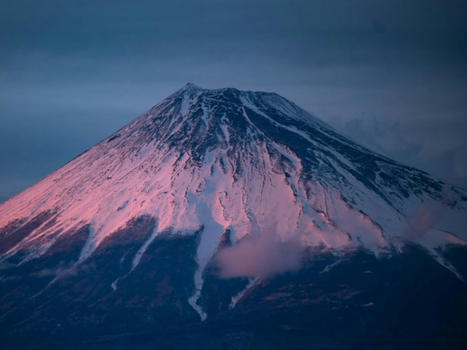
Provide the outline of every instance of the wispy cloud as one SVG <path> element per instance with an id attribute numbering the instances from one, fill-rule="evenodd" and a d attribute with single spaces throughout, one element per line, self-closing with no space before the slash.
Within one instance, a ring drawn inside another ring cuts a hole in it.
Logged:
<path id="1" fill-rule="evenodd" d="M 225 248 L 219 252 L 216 259 L 220 269 L 220 274 L 222 278 L 243 277 L 265 277 L 284 272 L 298 269 L 300 266 L 304 249 L 298 238 L 294 237 L 286 240 L 281 240 L 277 234 L 270 233 L 248 235 L 232 246 Z"/>

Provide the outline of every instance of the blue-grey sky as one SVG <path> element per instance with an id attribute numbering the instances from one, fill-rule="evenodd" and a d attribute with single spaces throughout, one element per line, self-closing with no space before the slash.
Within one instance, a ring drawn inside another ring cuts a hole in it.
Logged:
<path id="1" fill-rule="evenodd" d="M 421 168 L 453 183 L 467 187 L 467 5 L 466 1 L 412 0 L 280 0 L 216 0 L 126 1 L 0 0 L 0 202 L 31 185 L 134 118 L 188 81 L 209 88 L 231 86 L 243 89 L 274 91 L 294 101 L 358 142 L 404 163 Z"/>

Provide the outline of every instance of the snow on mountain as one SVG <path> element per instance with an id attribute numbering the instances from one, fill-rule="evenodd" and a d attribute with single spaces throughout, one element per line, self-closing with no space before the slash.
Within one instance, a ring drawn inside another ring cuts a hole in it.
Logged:
<path id="1" fill-rule="evenodd" d="M 41 181 L 0 206 L 0 227 L 20 227 L 42 213 L 48 213 L 47 219 L 3 252 L 2 260 L 20 253 L 22 263 L 39 257 L 63 235 L 87 224 L 91 227 L 89 236 L 81 251 L 77 265 L 89 258 L 104 239 L 123 227 L 132 219 L 145 215 L 155 218 L 156 223 L 151 234 L 133 257 L 132 270 L 136 268 L 150 243 L 161 233 L 189 234 L 202 230 L 197 253 L 198 269 L 194 276 L 196 291 L 189 301 L 203 319 L 206 315 L 197 303 L 203 282 L 202 272 L 218 248 L 222 236 L 228 229 L 234 244 L 249 234 L 276 235 L 281 242 L 296 238 L 303 245 L 338 251 L 362 246 L 378 254 L 398 246 L 401 242 L 412 241 L 421 244 L 437 258 L 437 248 L 449 244 L 466 244 L 467 198 L 464 190 L 446 185 L 423 172 L 403 165 L 370 151 L 343 137 L 324 123 L 289 101 L 274 93 L 243 91 L 231 88 L 210 90 L 188 84 L 138 118 Z M 430 210 L 426 203 L 442 207 L 443 217 L 437 217 L 439 210 Z M 453 220 L 458 223 L 457 228 L 452 227 Z M 118 288 L 117 280 L 111 287 Z"/>

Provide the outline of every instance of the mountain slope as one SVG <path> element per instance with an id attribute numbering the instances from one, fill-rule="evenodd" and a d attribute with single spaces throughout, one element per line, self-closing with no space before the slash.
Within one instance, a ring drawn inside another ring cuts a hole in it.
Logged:
<path id="1" fill-rule="evenodd" d="M 159 270 L 161 287 L 179 291 L 175 299 L 162 293 L 158 304 L 176 305 L 182 314 L 195 310 L 202 321 L 208 317 L 205 281 L 224 240 L 233 249 L 220 267 L 223 278 L 234 278 L 226 299 L 240 300 L 258 281 L 289 269 L 279 265 L 268 270 L 254 264 L 242 264 L 242 260 L 283 261 L 282 244 L 292 246 L 285 254 L 292 255 L 312 251 L 341 253 L 363 249 L 380 256 L 402 251 L 405 244 L 420 244 L 440 263 L 463 279 L 462 275 L 442 253 L 445 247 L 466 245 L 467 197 L 464 190 L 447 185 L 423 172 L 403 165 L 368 150 L 343 137 L 327 125 L 277 94 L 226 89 L 209 90 L 188 84 L 130 123 L 43 180 L 0 206 L 0 254 L 6 280 L 14 280 L 22 272 L 40 279 L 8 286 L 22 294 L 7 293 L 5 310 L 15 309 L 24 297 L 42 298 L 49 293 L 67 293 L 74 288 L 72 281 L 91 293 L 82 300 L 87 306 L 95 296 L 109 303 L 121 292 L 122 284 L 136 288 L 138 274 L 149 269 L 149 261 L 154 260 L 168 271 Z M 84 283 L 81 276 L 97 278 Z M 266 250 L 278 253 L 262 256 Z M 178 252 L 170 254 L 172 244 Z M 126 301 L 132 298 L 119 296 Z"/>

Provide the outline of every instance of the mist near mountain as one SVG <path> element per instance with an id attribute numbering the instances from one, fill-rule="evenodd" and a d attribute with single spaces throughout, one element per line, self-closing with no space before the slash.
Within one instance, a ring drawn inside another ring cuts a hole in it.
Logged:
<path id="1" fill-rule="evenodd" d="M 299 237 L 289 237 L 283 242 L 279 235 L 269 232 L 261 234 L 251 234 L 241 240 L 236 244 L 220 251 L 216 257 L 217 262 L 220 268 L 220 275 L 222 278 L 245 277 L 253 278 L 258 277 L 262 278 L 289 271 L 298 270 L 301 265 L 302 255 L 306 247 L 300 242 Z"/>

